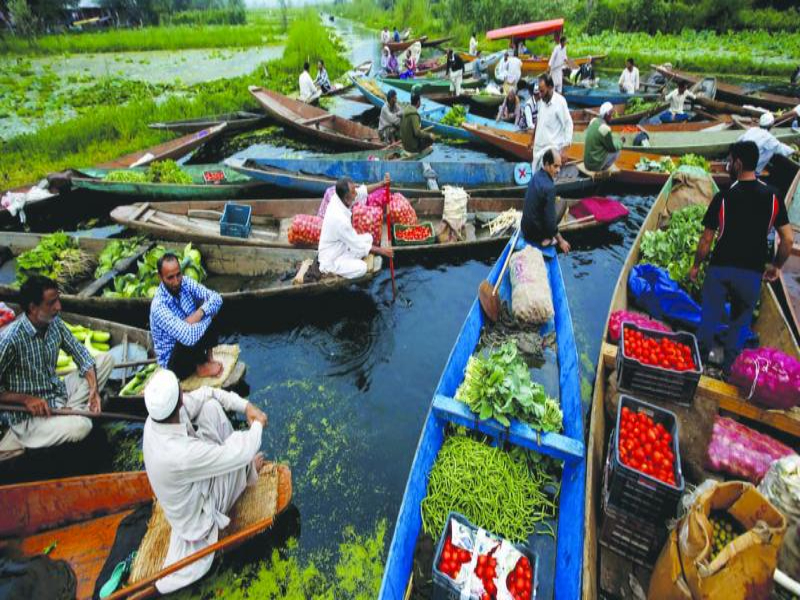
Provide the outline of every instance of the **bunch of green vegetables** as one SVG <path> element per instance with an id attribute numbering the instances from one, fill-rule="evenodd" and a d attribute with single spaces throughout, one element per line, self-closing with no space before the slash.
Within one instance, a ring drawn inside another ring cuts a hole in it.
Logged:
<path id="1" fill-rule="evenodd" d="M 120 170 L 116 171 L 112 171 L 104 177 L 104 181 L 119 183 L 149 183 L 150 181 L 146 173 L 146 172 L 131 170 Z"/>
<path id="2" fill-rule="evenodd" d="M 128 257 L 134 255 L 137 251 L 144 238 L 142 237 L 136 237 L 132 238 L 115 240 L 108 244 L 98 256 L 98 265 L 94 274 L 95 278 L 99 278 L 113 268 L 117 261 Z"/>
<path id="3" fill-rule="evenodd" d="M 460 127 L 466 119 L 467 113 L 466 108 L 462 105 L 454 105 L 444 116 L 441 120 L 441 124 L 456 127 Z"/>
<path id="4" fill-rule="evenodd" d="M 558 492 L 558 481 L 547 469 L 543 463 L 533 464 L 520 453 L 511 453 L 462 434 L 453 434 L 444 441 L 429 476 L 427 494 L 421 503 L 423 530 L 435 538 L 439 536 L 451 511 L 456 511 L 462 514 L 473 524 L 514 542 L 522 542 L 540 529 L 539 534 L 549 530 L 543 522 L 556 516 L 556 498 L 548 495 L 548 491 Z"/>
<path id="5" fill-rule="evenodd" d="M 691 166 L 698 167 L 709 173 L 711 169 L 709 161 L 705 157 L 690 153 L 683 156 L 679 159 L 677 166 Z"/>
<path id="6" fill-rule="evenodd" d="M 628 100 L 625 106 L 624 114 L 628 115 L 645 111 L 648 111 L 657 107 L 662 103 L 659 101 L 646 101 L 644 98 L 636 96 Z"/>
<path id="7" fill-rule="evenodd" d="M 666 228 L 644 233 L 640 248 L 641 255 L 640 262 L 652 264 L 668 270 L 670 277 L 695 296 L 701 290 L 706 268 L 701 266 L 697 279 L 693 283 L 688 276 L 693 264 L 698 242 L 704 229 L 702 222 L 707 207 L 701 205 L 691 205 L 673 213 Z"/>
<path id="8" fill-rule="evenodd" d="M 157 267 L 157 260 L 168 251 L 162 246 L 157 246 L 146 253 L 138 264 L 137 273 L 128 273 L 115 277 L 112 289 L 107 289 L 103 292 L 104 297 L 119 298 L 152 298 L 155 294 L 160 283 Z M 175 252 L 181 265 L 183 275 L 199 282 L 204 281 L 207 275 L 202 263 L 201 253 L 188 243 L 181 253 Z"/>
<path id="9" fill-rule="evenodd" d="M 65 321 L 64 324 L 67 328 L 78 341 L 82 342 L 92 357 L 95 357 L 104 352 L 109 351 L 109 342 L 112 336 L 109 332 L 101 330 L 93 330 L 82 325 L 73 325 Z M 76 370 L 77 366 L 71 356 L 66 353 L 63 349 L 60 349 L 58 354 L 56 371 L 58 375 L 65 375 Z"/>
<path id="10" fill-rule="evenodd" d="M 534 429 L 546 432 L 561 432 L 563 416 L 557 401 L 547 396 L 542 385 L 532 381 L 529 369 L 514 342 L 507 342 L 495 351 L 471 356 L 466 367 L 464 380 L 456 393 L 455 398 L 465 403 L 482 420 L 493 418 L 505 426 L 509 426 L 512 418 L 529 424 Z"/>
<path id="11" fill-rule="evenodd" d="M 137 373 L 134 376 L 120 391 L 120 396 L 135 396 L 143 394 L 144 389 L 150 378 L 157 369 L 158 365 L 155 363 L 148 365 Z"/>
<path id="12" fill-rule="evenodd" d="M 43 237 L 36 247 L 19 255 L 16 261 L 16 284 L 21 285 L 30 277 L 37 275 L 47 277 L 56 281 L 61 285 L 67 287 L 72 282 L 90 275 L 93 264 L 93 260 L 90 255 L 79 249 L 77 241 L 63 232 L 57 232 Z"/>
<path id="13" fill-rule="evenodd" d="M 192 177 L 187 173 L 181 169 L 179 165 L 173 160 L 164 160 L 151 163 L 144 172 L 133 170 L 127 170 L 113 171 L 107 174 L 104 178 L 105 181 L 115 182 L 136 183 L 157 183 L 180 184 L 189 184 L 193 183 Z"/>
<path id="14" fill-rule="evenodd" d="M 667 156 L 662 158 L 659 160 L 651 160 L 642 156 L 634 168 L 638 171 L 667 173 L 671 173 L 677 168 L 671 158 Z"/>

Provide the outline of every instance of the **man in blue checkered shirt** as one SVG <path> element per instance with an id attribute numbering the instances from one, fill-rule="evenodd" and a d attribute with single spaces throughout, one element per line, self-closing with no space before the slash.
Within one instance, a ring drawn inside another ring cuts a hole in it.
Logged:
<path id="1" fill-rule="evenodd" d="M 174 253 L 166 253 L 158 260 L 157 267 L 161 282 L 151 303 L 150 324 L 157 360 L 160 366 L 174 372 L 179 379 L 183 379 L 195 373 L 201 377 L 214 377 L 220 374 L 223 368 L 222 364 L 212 359 L 212 352 L 219 336 L 214 319 L 222 305 L 222 297 L 189 277 L 183 277 L 179 260 Z"/>

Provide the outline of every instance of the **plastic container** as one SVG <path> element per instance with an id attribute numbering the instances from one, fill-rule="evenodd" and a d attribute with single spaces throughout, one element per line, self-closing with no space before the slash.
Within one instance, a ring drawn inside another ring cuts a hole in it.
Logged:
<path id="1" fill-rule="evenodd" d="M 674 413 L 626 395 L 621 395 L 617 412 L 616 427 L 611 439 L 605 473 L 605 483 L 607 491 L 607 505 L 616 510 L 626 512 L 635 517 L 660 525 L 667 519 L 675 517 L 679 500 L 685 488 L 685 483 L 681 469 L 679 447 L 679 430 L 677 418 Z M 672 451 L 675 457 L 674 466 L 675 486 L 671 485 L 625 465 L 620 461 L 618 449 L 621 411 L 624 406 L 636 413 L 643 412 L 653 419 L 656 424 L 661 423 L 672 436 Z"/>
<path id="2" fill-rule="evenodd" d="M 223 215 L 220 221 L 220 235 L 232 237 L 245 238 L 249 237 L 251 229 L 251 219 L 252 207 L 248 205 L 241 205 L 228 202 L 225 206 Z"/>
<path id="3" fill-rule="evenodd" d="M 392 224 L 393 240 L 394 245 L 400 246 L 423 245 L 428 245 L 436 242 L 436 234 L 432 222 L 421 222 L 414 225 L 406 225 L 398 223 Z M 397 237 L 397 233 L 406 229 L 414 228 L 415 227 L 427 227 L 430 233 L 429 237 L 423 240 L 417 241 L 410 241 L 402 240 Z"/>
<path id="4" fill-rule="evenodd" d="M 450 534 L 451 522 L 454 520 L 461 524 L 466 526 L 476 535 L 478 529 L 464 516 L 456 512 L 450 512 L 446 521 L 444 529 L 437 543 L 436 550 L 434 556 L 432 573 L 433 585 L 432 600 L 459 600 L 461 596 L 461 591 L 452 579 L 438 569 L 446 537 Z M 532 573 L 531 600 L 535 600 L 538 583 L 538 556 L 525 546 L 514 544 L 513 546 L 522 554 L 528 558 L 532 567 Z M 470 594 L 470 600 L 479 600 L 478 596 Z"/>
<path id="5" fill-rule="evenodd" d="M 696 338 L 693 334 L 686 332 L 672 333 L 652 330 L 624 321 L 617 356 L 617 384 L 620 389 L 644 395 L 656 396 L 660 399 L 669 399 L 683 405 L 692 405 L 702 371 L 702 364 Z M 659 339 L 665 338 L 690 346 L 696 369 L 692 371 L 678 371 L 658 366 L 645 364 L 626 355 L 623 332 L 628 329 L 640 332 L 645 336 Z"/>
<path id="6" fill-rule="evenodd" d="M 656 561 L 667 537 L 667 528 L 663 525 L 657 525 L 647 520 L 638 518 L 624 511 L 617 510 L 610 506 L 606 506 L 603 512 L 600 536 L 600 544 L 617 554 L 645 567 L 652 568 Z"/>

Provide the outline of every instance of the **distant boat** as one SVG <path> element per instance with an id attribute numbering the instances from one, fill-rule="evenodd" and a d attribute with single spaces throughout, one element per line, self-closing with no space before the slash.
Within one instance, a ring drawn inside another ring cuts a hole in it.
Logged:
<path id="1" fill-rule="evenodd" d="M 191 133 L 204 129 L 225 123 L 227 123 L 227 133 L 238 132 L 257 127 L 265 122 L 266 118 L 263 114 L 259 114 L 245 111 L 238 111 L 236 112 L 228 113 L 175 121 L 149 123 L 148 128 L 172 131 L 184 134 Z"/>
<path id="2" fill-rule="evenodd" d="M 634 98 L 640 98 L 646 101 L 656 101 L 661 97 L 656 94 L 646 94 L 642 93 L 630 94 L 597 89 L 565 85 L 562 94 L 570 105 L 589 107 L 598 107 L 607 102 L 614 104 L 624 104 Z"/>

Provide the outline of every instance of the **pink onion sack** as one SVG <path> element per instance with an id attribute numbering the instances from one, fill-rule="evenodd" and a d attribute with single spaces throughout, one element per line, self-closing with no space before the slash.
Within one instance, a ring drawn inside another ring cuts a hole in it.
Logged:
<path id="1" fill-rule="evenodd" d="M 746 349 L 737 358 L 732 367 L 730 382 L 739 387 L 747 397 L 769 408 L 776 409 L 789 409 L 800 404 L 800 362 L 777 349 L 764 347 L 756 349 Z"/>
<path id="2" fill-rule="evenodd" d="M 317 246 L 319 243 L 323 219 L 315 215 L 304 215 L 300 214 L 294 216 L 288 231 L 288 240 L 290 244 L 301 246 Z"/>
<path id="3" fill-rule="evenodd" d="M 380 245 L 381 238 L 382 210 L 378 207 L 361 204 L 354 204 L 351 209 L 352 213 L 352 224 L 357 233 L 371 233 L 373 240 L 373 245 Z"/>
<path id="4" fill-rule="evenodd" d="M 671 328 L 659 321 L 652 319 L 644 314 L 621 310 L 613 312 L 610 316 L 609 321 L 608 332 L 609 340 L 613 343 L 618 343 L 621 333 L 622 322 L 628 322 L 655 331 L 672 332 Z"/>

